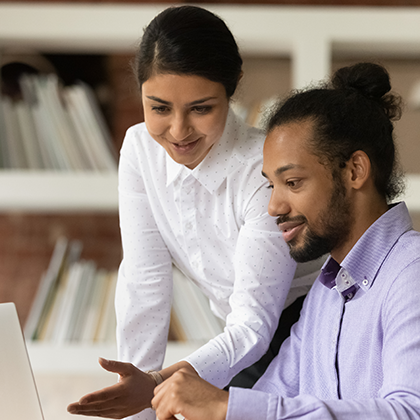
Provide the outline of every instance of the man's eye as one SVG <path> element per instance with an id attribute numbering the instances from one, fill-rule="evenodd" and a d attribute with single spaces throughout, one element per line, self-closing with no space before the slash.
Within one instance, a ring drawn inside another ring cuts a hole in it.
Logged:
<path id="1" fill-rule="evenodd" d="M 287 179 L 286 184 L 288 187 L 293 189 L 299 187 L 300 183 L 301 180 L 288 180 Z"/>

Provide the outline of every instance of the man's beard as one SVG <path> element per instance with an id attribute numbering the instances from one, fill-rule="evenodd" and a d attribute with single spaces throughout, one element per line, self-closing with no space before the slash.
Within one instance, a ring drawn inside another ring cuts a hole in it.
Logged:
<path id="1" fill-rule="evenodd" d="M 329 202 L 319 217 L 316 228 L 319 233 L 316 233 L 308 226 L 306 217 L 302 216 L 292 220 L 298 219 L 307 224 L 306 234 L 302 245 L 297 245 L 299 238 L 295 238 L 288 242 L 291 257 L 297 262 L 305 262 L 314 260 L 330 252 L 345 242 L 349 235 L 353 222 L 354 217 L 351 211 L 350 201 L 346 196 L 346 190 L 340 174 L 335 174 L 333 190 Z M 286 220 L 279 217 L 278 222 L 285 222 Z"/>

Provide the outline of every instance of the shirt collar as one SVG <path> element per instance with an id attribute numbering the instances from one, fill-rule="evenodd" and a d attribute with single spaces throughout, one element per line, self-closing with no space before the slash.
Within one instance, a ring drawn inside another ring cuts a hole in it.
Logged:
<path id="1" fill-rule="evenodd" d="M 226 178 L 228 174 L 228 161 L 230 160 L 235 143 L 243 130 L 239 130 L 243 123 L 230 108 L 229 110 L 224 131 L 218 142 L 213 145 L 209 152 L 200 164 L 192 170 L 181 164 L 177 163 L 166 153 L 167 178 L 166 186 L 168 186 L 178 178 L 183 179 L 191 175 L 198 181 L 212 194 L 222 183 Z"/>
<path id="2" fill-rule="evenodd" d="M 330 256 L 323 266 L 319 277 L 319 281 L 325 286 L 331 289 L 335 288 L 343 297 L 346 301 L 352 299 L 356 292 L 359 286 L 356 282 L 350 275 L 344 267 L 342 267 Z"/>
<path id="3" fill-rule="evenodd" d="M 400 237 L 407 231 L 412 229 L 412 224 L 407 207 L 404 202 L 389 206 L 389 210 L 373 223 L 362 236 L 347 255 L 340 265 L 330 257 L 323 266 L 321 275 L 319 277 L 320 282 L 330 288 L 336 286 L 338 291 L 343 294 L 343 291 L 354 292 L 359 288 L 365 291 L 369 290 L 373 284 L 377 274 L 384 260 Z M 354 291 L 349 289 L 354 286 Z M 334 283 L 332 278 L 334 275 Z M 335 284 L 336 279 L 337 287 Z"/>

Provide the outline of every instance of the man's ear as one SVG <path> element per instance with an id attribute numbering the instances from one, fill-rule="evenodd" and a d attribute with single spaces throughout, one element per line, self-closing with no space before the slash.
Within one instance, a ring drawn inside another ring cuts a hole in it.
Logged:
<path id="1" fill-rule="evenodd" d="M 349 181 L 352 188 L 356 189 L 360 189 L 365 185 L 367 181 L 371 179 L 371 175 L 372 169 L 370 160 L 368 156 L 364 151 L 358 150 L 353 153 L 351 157 L 347 163 L 347 168 L 349 172 Z"/>

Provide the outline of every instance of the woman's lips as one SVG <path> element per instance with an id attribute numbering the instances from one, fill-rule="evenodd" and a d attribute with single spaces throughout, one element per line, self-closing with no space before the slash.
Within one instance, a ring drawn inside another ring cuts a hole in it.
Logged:
<path id="1" fill-rule="evenodd" d="M 279 228 L 282 232 L 283 237 L 286 242 L 290 242 L 293 238 L 295 238 L 300 231 L 304 228 L 304 222 L 300 221 L 301 222 L 287 222 L 279 224 Z"/>
<path id="2" fill-rule="evenodd" d="M 188 153 L 192 151 L 198 143 L 199 139 L 196 140 L 192 142 L 181 144 L 171 143 L 174 149 L 179 153 Z"/>

